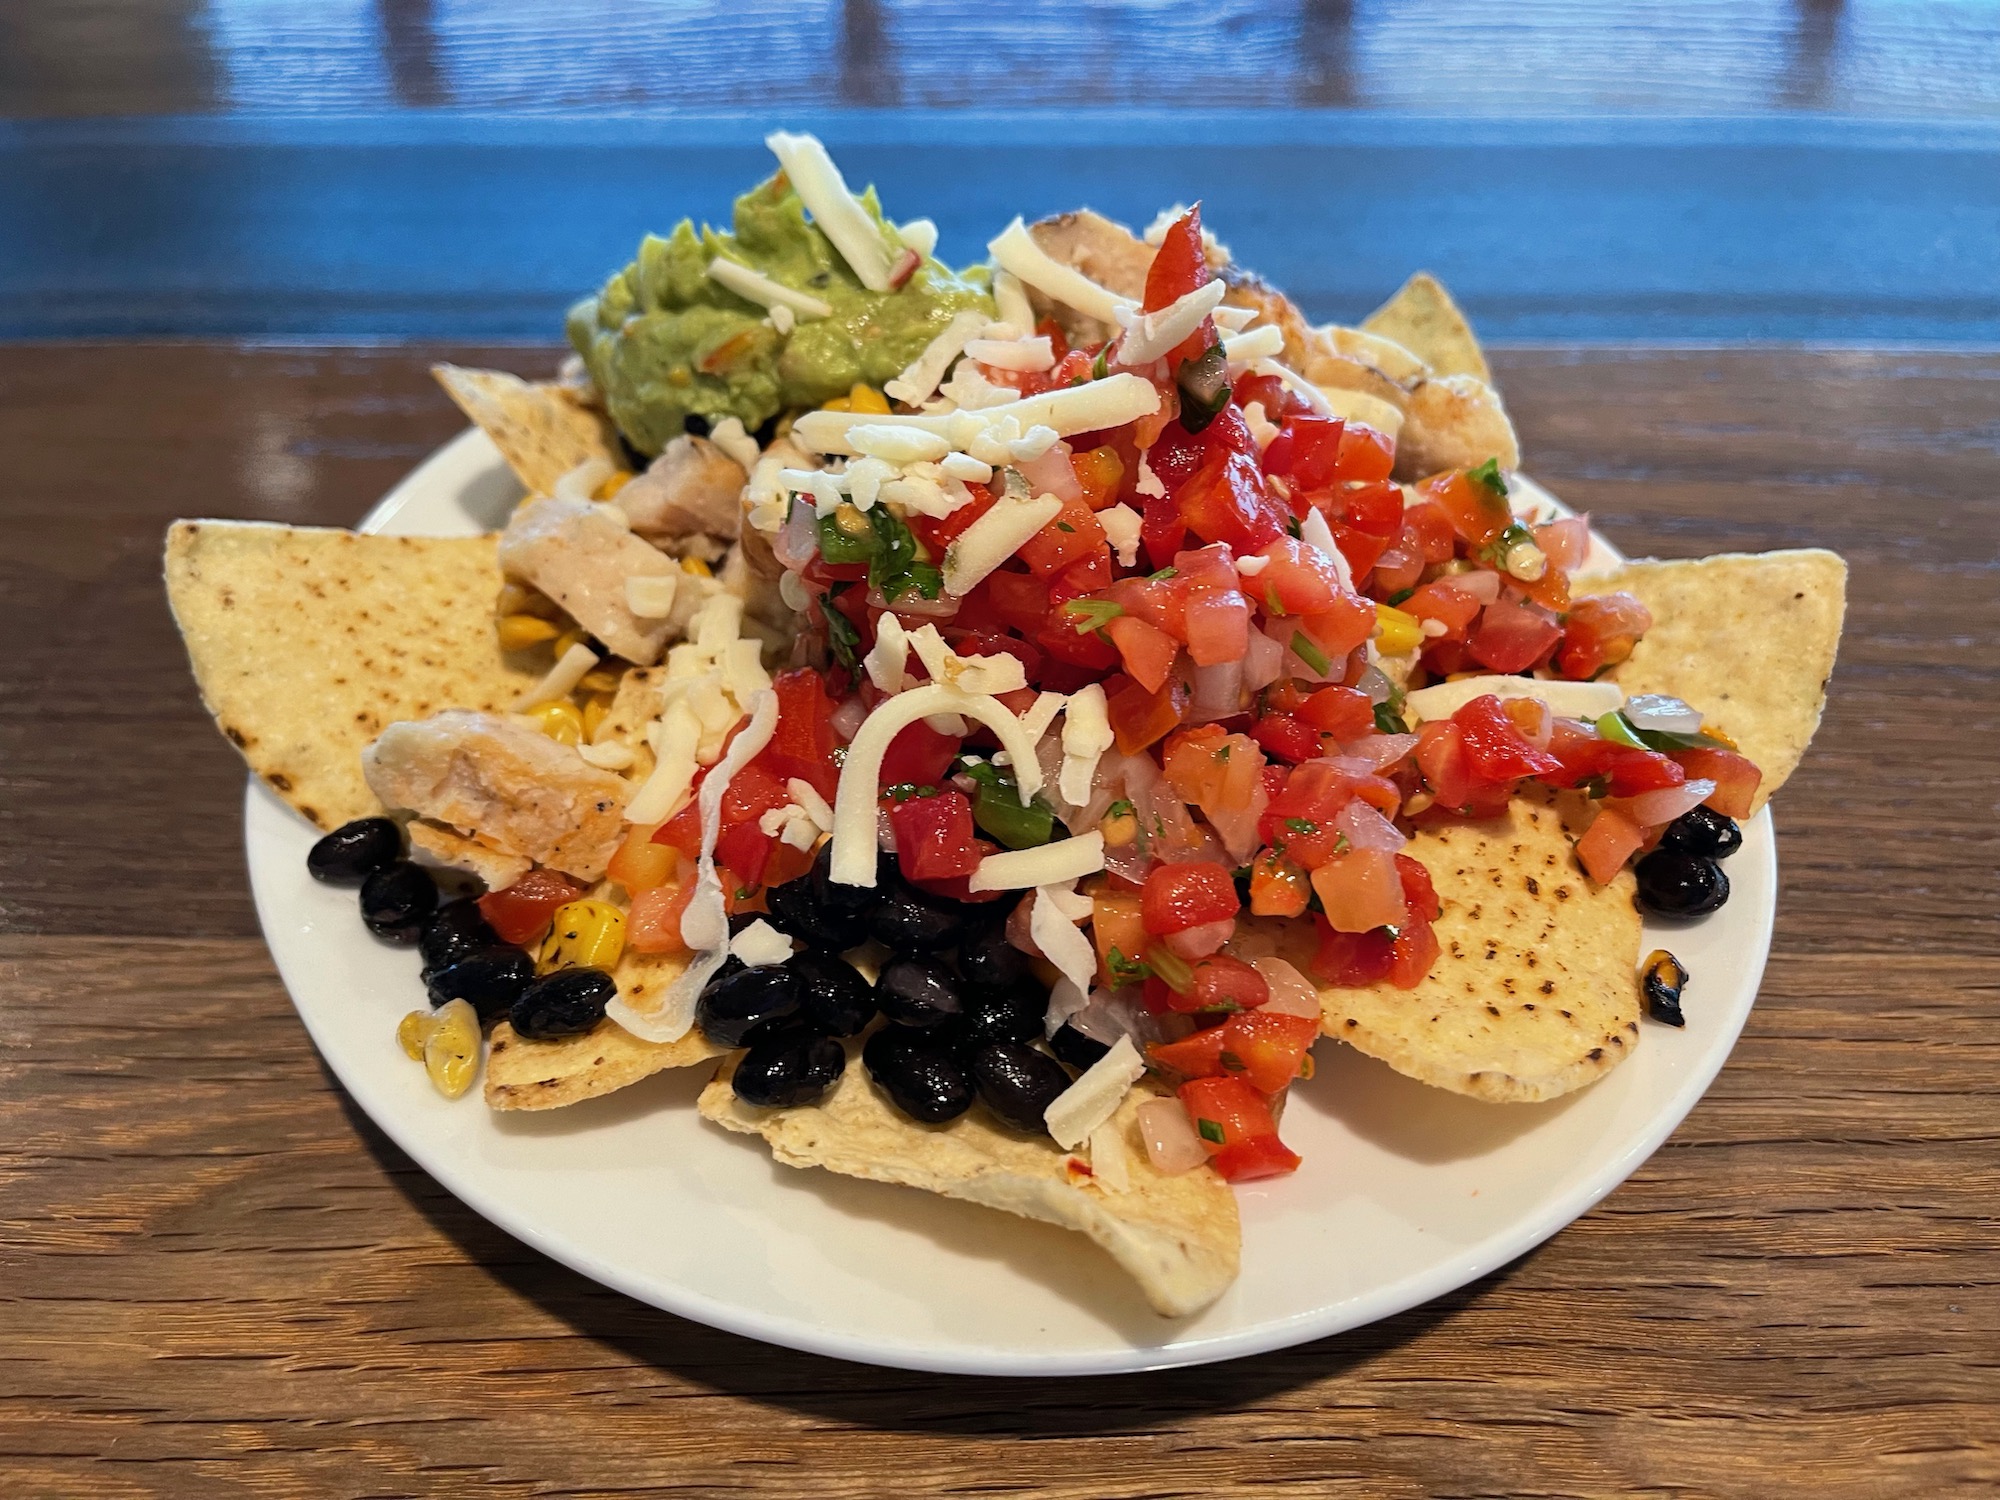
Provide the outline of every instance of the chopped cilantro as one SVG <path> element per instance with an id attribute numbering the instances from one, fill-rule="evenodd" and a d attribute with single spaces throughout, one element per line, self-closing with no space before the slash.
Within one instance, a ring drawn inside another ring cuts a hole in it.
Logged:
<path id="1" fill-rule="evenodd" d="M 1204 1140 L 1214 1144 L 1224 1144 L 1226 1140 L 1226 1133 L 1221 1123 L 1207 1118 L 1198 1118 L 1197 1123 L 1198 1132 Z"/>
<path id="2" fill-rule="evenodd" d="M 1177 576 L 1178 569 L 1172 566 L 1166 566 L 1149 575 L 1148 581 L 1160 581 L 1169 580 Z"/>
<path id="3" fill-rule="evenodd" d="M 1057 529 L 1065 533 L 1075 534 L 1075 527 L 1069 523 L 1065 522 L 1057 522 Z"/>
<path id="4" fill-rule="evenodd" d="M 1283 825 L 1287 831 L 1300 836 L 1310 836 L 1319 833 L 1319 825 L 1315 822 L 1305 819 L 1292 817 L 1285 819 Z"/>
<path id="5" fill-rule="evenodd" d="M 1227 763 L 1230 758 L 1231 746 L 1225 742 L 1214 753 L 1214 759 L 1218 762 Z"/>
<path id="6" fill-rule="evenodd" d="M 1400 606 L 1415 594 L 1415 587 L 1400 590 L 1391 595 L 1385 602 L 1392 607 Z"/>
<path id="7" fill-rule="evenodd" d="M 1134 815 L 1135 811 L 1134 805 L 1130 800 L 1120 799 L 1113 802 L 1107 809 L 1107 817 L 1118 818 Z"/>
<path id="8" fill-rule="evenodd" d="M 1232 1051 L 1226 1049 L 1220 1052 L 1218 1061 L 1225 1070 L 1241 1072 L 1246 1070 L 1246 1065 L 1240 1057 Z"/>
<path id="9" fill-rule="evenodd" d="M 1504 500 L 1509 492 L 1497 465 L 1497 457 L 1493 457 L 1476 468 L 1468 470 L 1466 476 L 1469 480 Z"/>
<path id="10" fill-rule="evenodd" d="M 1095 380 L 1102 380 L 1108 378 L 1108 352 L 1110 344 L 1108 339 L 1097 353 L 1092 362 L 1090 379 Z"/>
<path id="11" fill-rule="evenodd" d="M 861 641 L 860 632 L 850 619 L 832 603 L 833 599 L 851 585 L 843 583 L 831 590 L 822 604 L 822 612 L 827 623 L 830 647 L 838 664 L 851 672 L 858 669 Z"/>
<path id="12" fill-rule="evenodd" d="M 1117 985 L 1141 983 L 1153 975 L 1153 971 L 1145 962 L 1125 956 L 1115 945 L 1109 951 L 1106 958 L 1106 970 Z"/>

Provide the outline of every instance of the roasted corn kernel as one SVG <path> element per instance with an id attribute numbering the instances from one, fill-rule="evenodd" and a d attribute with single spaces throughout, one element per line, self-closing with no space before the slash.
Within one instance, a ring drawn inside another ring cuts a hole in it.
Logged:
<path id="1" fill-rule="evenodd" d="M 561 633 L 559 627 L 550 621 L 530 614 L 518 613 L 501 617 L 497 622 L 497 631 L 501 648 L 506 651 L 519 651 L 556 638 Z"/>
<path id="2" fill-rule="evenodd" d="M 857 383 L 850 388 L 847 409 L 859 413 L 885 415 L 890 413 L 891 408 L 883 393 L 863 383 Z"/>
<path id="3" fill-rule="evenodd" d="M 698 558 L 687 557 L 680 560 L 680 566 L 684 573 L 694 576 L 706 578 L 713 578 L 713 571 L 707 563 Z"/>
<path id="4" fill-rule="evenodd" d="M 581 679 L 578 685 L 581 690 L 594 694 L 607 694 L 616 693 L 622 673 L 601 667 L 592 670 Z M 585 728 L 588 735 L 590 726 L 586 722 Z"/>
<path id="5" fill-rule="evenodd" d="M 566 968 L 589 967 L 611 971 L 621 954 L 625 943 L 625 913 L 618 907 L 606 901 L 586 899 L 565 904 L 556 910 L 549 935 L 544 942 L 538 963 L 538 973 L 545 974 Z"/>
<path id="6" fill-rule="evenodd" d="M 822 410 L 846 412 L 853 408 L 849 397 L 837 397 L 823 403 Z"/>
<path id="7" fill-rule="evenodd" d="M 850 503 L 844 502 L 833 511 L 833 519 L 836 529 L 844 536 L 853 540 L 865 540 L 873 536 L 872 525 L 868 517 L 858 508 Z"/>
<path id="8" fill-rule="evenodd" d="M 478 1016 L 470 1002 L 455 998 L 433 1012 L 414 1011 L 404 1017 L 398 1028 L 397 1037 L 406 1054 L 423 1062 L 434 1087 L 447 1098 L 456 1099 L 466 1093 L 477 1074 L 481 1055 L 481 1034 Z"/>
<path id="9" fill-rule="evenodd" d="M 598 486 L 593 496 L 596 500 L 607 501 L 615 497 L 634 476 L 628 471 L 620 470 L 615 472 Z"/>
<path id="10" fill-rule="evenodd" d="M 594 742 L 599 728 L 609 713 L 614 699 L 603 693 L 594 693 L 585 703 L 582 710 L 583 735 L 586 741 Z"/>
<path id="11" fill-rule="evenodd" d="M 584 737 L 585 726 L 582 714 L 573 703 L 566 700 L 555 700 L 535 705 L 526 711 L 527 717 L 536 720 L 543 733 L 560 743 L 570 745 L 580 744 Z"/>
<path id="12" fill-rule="evenodd" d="M 1129 846 L 1135 841 L 1138 831 L 1138 820 L 1129 803 L 1119 812 L 1107 812 L 1100 821 L 1099 830 L 1107 846 L 1118 848 Z"/>
<path id="13" fill-rule="evenodd" d="M 1377 649 L 1384 655 L 1402 655 L 1414 650 L 1423 643 L 1424 637 L 1420 622 L 1413 616 L 1386 604 L 1377 604 L 1379 626 L 1376 641 Z"/>
<path id="14" fill-rule="evenodd" d="M 547 619 L 559 618 L 561 612 L 560 607 L 550 598 L 536 589 L 520 582 L 509 580 L 503 584 L 497 594 L 494 613 L 498 616 L 525 614 Z"/>

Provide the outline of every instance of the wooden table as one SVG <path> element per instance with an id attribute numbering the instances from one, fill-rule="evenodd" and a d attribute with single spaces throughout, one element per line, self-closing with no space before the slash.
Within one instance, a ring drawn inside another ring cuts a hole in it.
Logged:
<path id="1" fill-rule="evenodd" d="M 1905 1496 L 2000 1486 L 2000 1130 L 1996 1130 L 2000 902 L 1991 822 L 2000 700 L 2000 532 L 1994 439 L 2000 356 L 1971 354 L 1536 349 L 1497 361 L 1533 470 L 1635 554 L 1832 545 L 1854 565 L 1848 633 L 1820 742 L 1778 804 L 1784 887 L 1760 1006 L 1710 1096 L 1633 1180 L 1546 1246 L 1454 1296 L 1348 1336 L 1225 1366 L 1079 1383 L 953 1379 L 869 1369 L 759 1346 L 634 1304 L 528 1251 L 445 1194 L 357 1113 L 318 1062 L 267 958 L 245 890 L 240 829 L 243 771 L 199 709 L 158 585 L 161 530 L 176 515 L 346 523 L 459 423 L 423 372 L 436 350 L 246 350 L 197 345 L 0 348 L 0 1111 L 0 1491 L 10 1496 L 549 1494 L 935 1495 L 979 1490 L 1080 1497 L 1200 1495 Z M 533 370 L 553 356 L 515 349 L 494 357 Z"/>

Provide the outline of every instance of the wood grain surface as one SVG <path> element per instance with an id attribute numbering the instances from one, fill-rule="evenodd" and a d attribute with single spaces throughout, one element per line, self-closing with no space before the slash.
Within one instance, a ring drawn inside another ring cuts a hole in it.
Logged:
<path id="1" fill-rule="evenodd" d="M 1829 544 L 1854 564 L 1848 631 L 1821 740 L 1777 805 L 1783 883 L 1772 959 L 1758 1008 L 1712 1093 L 1633 1180 L 1543 1248 L 1448 1298 L 1351 1335 L 1220 1367 L 1069 1383 L 959 1379 L 879 1371 L 763 1347 L 647 1309 L 539 1257 L 457 1204 L 358 1114 L 319 1064 L 258 939 L 239 843 L 243 771 L 201 713 L 158 587 L 161 529 L 181 514 L 345 523 L 459 424 L 423 370 L 438 351 L 13 346 L 0 356 L 0 1337 L 0 1493 L 9 1496 L 559 1495 L 1538 1496 L 1923 1496 L 2000 1488 L 2000 851 L 1992 821 L 2000 716 L 2000 509 L 1993 501 L 2000 355 L 1578 350 L 1502 351 L 1496 361 L 1532 469 L 1635 555 Z M 551 351 L 448 352 L 546 369 Z"/>

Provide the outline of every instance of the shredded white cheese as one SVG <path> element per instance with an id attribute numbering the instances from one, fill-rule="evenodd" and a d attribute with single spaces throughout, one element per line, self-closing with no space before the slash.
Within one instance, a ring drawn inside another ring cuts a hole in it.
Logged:
<path id="1" fill-rule="evenodd" d="M 1273 325 L 1265 325 L 1254 330 L 1224 336 L 1222 341 L 1226 359 L 1235 363 L 1248 363 L 1261 359 L 1274 359 L 1284 351 L 1285 343 L 1282 330 Z"/>
<path id="2" fill-rule="evenodd" d="M 715 423 L 711 429 L 709 439 L 728 457 L 737 463 L 748 474 L 755 469 L 761 453 L 754 438 L 748 433 L 739 417 L 728 416 Z"/>
<path id="3" fill-rule="evenodd" d="M 798 315 L 788 306 L 781 303 L 770 307 L 766 320 L 775 331 L 783 336 L 789 336 L 796 325 Z"/>
<path id="4" fill-rule="evenodd" d="M 984 857 L 967 881 L 970 891 L 1030 889 L 1072 881 L 1104 869 L 1104 841 L 1101 833 L 1093 830 L 1085 834 L 1028 849 L 1003 852 Z M 1024 769 L 1017 757 L 1017 775 Z"/>
<path id="5" fill-rule="evenodd" d="M 676 812 L 685 801 L 699 765 L 697 751 L 703 728 L 685 698 L 668 704 L 660 720 L 649 728 L 646 735 L 655 755 L 655 768 L 628 804 L 623 818 L 633 823 L 661 823 Z"/>
<path id="6" fill-rule="evenodd" d="M 670 573 L 661 575 L 633 575 L 626 578 L 625 589 L 627 607 L 634 616 L 643 619 L 666 619 L 672 615 L 680 574 Z"/>
<path id="7" fill-rule="evenodd" d="M 1129 1036 L 1121 1036 L 1111 1049 L 1048 1106 L 1043 1117 L 1051 1135 L 1063 1149 L 1073 1149 L 1114 1116 L 1132 1086 L 1145 1073 L 1145 1064 Z"/>
<path id="8" fill-rule="evenodd" d="M 1031 373 L 1046 371 L 1054 366 L 1056 360 L 1050 339 L 1044 335 L 1031 338 L 1023 337 L 1005 340 L 986 338 L 970 340 L 963 350 L 967 356 L 992 368 Z"/>
<path id="9" fill-rule="evenodd" d="M 1063 762 L 1059 777 L 1059 789 L 1065 801 L 1077 808 L 1091 801 L 1092 784 L 1100 758 L 1115 742 L 1115 735 L 1109 723 L 1106 694 L 1101 684 L 1091 683 L 1071 694 L 1067 702 L 1062 740 Z"/>
<path id="10" fill-rule="evenodd" d="M 1265 449 L 1280 430 L 1279 426 L 1269 421 L 1261 401 L 1252 401 L 1243 406 L 1244 419 L 1260 452 Z"/>
<path id="11" fill-rule="evenodd" d="M 942 568 L 944 590 L 955 597 L 964 597 L 1058 515 L 1063 505 L 1053 495 L 1034 498 L 1004 496 L 946 547 Z"/>
<path id="12" fill-rule="evenodd" d="M 974 695 L 997 695 L 1027 687 L 1025 671 L 1019 658 L 1005 652 L 987 656 L 963 657 L 954 652 L 943 639 L 936 626 L 928 624 L 907 635 L 908 644 L 920 657 L 931 680 Z"/>
<path id="13" fill-rule="evenodd" d="M 899 693 L 903 688 L 910 643 L 898 617 L 891 613 L 884 613 L 878 622 L 876 641 L 863 660 L 863 667 L 877 688 L 888 694 Z"/>
<path id="14" fill-rule="evenodd" d="M 1143 497 L 1162 498 L 1167 494 L 1164 484 L 1149 464 L 1149 450 L 1140 452 L 1138 459 L 1138 468 L 1134 491 Z"/>
<path id="15" fill-rule="evenodd" d="M 1404 700 L 1405 717 L 1413 723 L 1447 718 L 1473 699 L 1490 694 L 1502 699 L 1533 698 L 1545 703 L 1552 713 L 1560 717 L 1594 720 L 1617 709 L 1624 703 L 1624 693 L 1617 683 L 1609 681 L 1560 681 L 1501 675 L 1482 675 L 1443 682 L 1409 693 Z"/>
<path id="16" fill-rule="evenodd" d="M 916 251 L 919 256 L 929 258 L 934 254 L 939 234 L 938 226 L 930 218 L 918 218 L 897 226 L 897 234 L 906 247 Z"/>
<path id="17" fill-rule="evenodd" d="M 1096 954 L 1091 942 L 1075 924 L 1091 914 L 1092 904 L 1089 898 L 1079 896 L 1064 882 L 1036 888 L 1030 911 L 1030 934 L 1035 944 L 1059 970 L 1072 987 L 1086 991 L 1096 971 Z"/>
<path id="18" fill-rule="evenodd" d="M 1142 532 L 1143 520 L 1139 513 L 1122 503 L 1097 513 L 1097 518 L 1114 550 L 1121 565 L 1128 568 L 1136 566 Z"/>
<path id="19" fill-rule="evenodd" d="M 754 968 L 777 965 L 786 962 L 794 953 L 792 940 L 761 919 L 753 922 L 731 940 L 728 952 L 747 967 Z"/>
<path id="20" fill-rule="evenodd" d="M 958 313 L 929 343 L 914 361 L 883 388 L 890 398 L 914 406 L 928 399 L 937 388 L 951 364 L 963 351 L 968 341 L 979 335 L 988 321 L 982 313 L 970 310 Z"/>
<path id="21" fill-rule="evenodd" d="M 941 472 L 948 477 L 961 481 L 985 484 L 991 481 L 994 472 L 992 464 L 961 452 L 949 452 L 939 462 Z"/>
<path id="22" fill-rule="evenodd" d="M 1118 310 L 1133 304 L 1049 256 L 1035 241 L 1019 215 L 988 247 L 993 263 L 1045 295 L 1107 324 L 1116 325 Z"/>
<path id="23" fill-rule="evenodd" d="M 1322 511 L 1313 506 L 1301 526 L 1299 540 L 1321 552 L 1331 563 L 1343 588 L 1351 591 L 1355 588 L 1352 569 L 1345 555 L 1338 546 Z"/>
<path id="24" fill-rule="evenodd" d="M 580 642 L 571 645 L 539 682 L 522 693 L 513 704 L 515 711 L 524 711 L 539 704 L 565 699 L 599 661 L 598 655 Z"/>
<path id="25" fill-rule="evenodd" d="M 559 499 L 594 500 L 598 490 L 618 469 L 608 458 L 593 457 L 584 460 L 558 478 L 552 489 L 552 496 Z"/>
<path id="26" fill-rule="evenodd" d="M 1094 1129 L 1089 1138 L 1090 1161 L 1094 1180 L 1109 1192 L 1124 1193 L 1132 1190 L 1131 1155 L 1122 1131 L 1114 1124 L 1108 1122 Z"/>
<path id="27" fill-rule="evenodd" d="M 1190 336 L 1220 303 L 1227 290 L 1221 280 L 1212 280 L 1178 298 L 1167 307 L 1150 313 L 1127 310 L 1121 320 L 1127 327 L 1118 348 L 1118 362 L 1127 366 L 1142 366 L 1162 358 Z"/>
<path id="28" fill-rule="evenodd" d="M 1334 415 L 1331 405 L 1318 387 L 1272 358 L 1259 358 L 1251 362 L 1251 368 L 1258 373 L 1278 378 L 1287 388 L 1307 401 L 1318 415 L 1329 417 Z"/>
<path id="29" fill-rule="evenodd" d="M 951 445 L 939 434 L 905 426 L 863 423 L 851 427 L 846 436 L 857 453 L 895 464 L 942 460 L 951 450 Z"/>
<path id="30" fill-rule="evenodd" d="M 1062 711 L 1066 700 L 1064 695 L 1044 690 L 1021 718 L 1024 731 L 1038 743 L 1046 733 L 1056 714 Z"/>
<path id="31" fill-rule="evenodd" d="M 1058 437 L 1117 428 L 1159 410 L 1159 393 L 1152 383 L 1136 373 L 1122 372 L 1102 379 L 971 411 L 887 415 L 818 410 L 802 414 L 793 425 L 792 439 L 814 452 L 836 455 L 856 453 L 846 434 L 856 425 L 890 425 L 914 427 L 946 436 L 955 448 L 972 451 L 972 442 L 997 423 L 1010 420 L 1018 424 L 1014 437 L 1039 424 L 1051 428 Z"/>
<path id="32" fill-rule="evenodd" d="M 865 720 L 850 743 L 842 767 L 834 808 L 830 878 L 841 884 L 874 887 L 877 843 L 877 798 L 882 758 L 896 734 L 910 723 L 935 713 L 957 713 L 990 727 L 1014 760 L 1021 803 L 1025 807 L 1042 784 L 1033 741 L 1026 736 L 1019 719 L 995 698 L 967 693 L 937 683 L 911 689 L 883 701 Z"/>
<path id="33" fill-rule="evenodd" d="M 767 309 L 787 308 L 797 315 L 813 318 L 823 318 L 831 315 L 833 307 L 824 300 L 785 286 L 745 265 L 717 256 L 707 266 L 707 276 L 736 294 Z"/>
<path id="34" fill-rule="evenodd" d="M 1270 559 L 1260 554 L 1253 554 L 1235 559 L 1235 567 L 1240 576 L 1253 577 L 1261 573 L 1268 567 Z"/>
<path id="35" fill-rule="evenodd" d="M 771 149 L 806 209 L 865 287 L 878 293 L 891 290 L 892 258 L 881 229 L 852 194 L 820 141 L 811 135 L 777 132 L 766 137 L 766 146 Z"/>
<path id="36" fill-rule="evenodd" d="M 1255 308 L 1224 305 L 1217 308 L 1212 315 L 1219 328 L 1227 333 L 1241 333 L 1261 314 Z"/>
<path id="37" fill-rule="evenodd" d="M 995 267 L 992 278 L 993 293 L 1000 320 L 1021 329 L 1031 328 L 1035 321 L 1032 305 L 1019 278 L 1010 271 Z"/>

